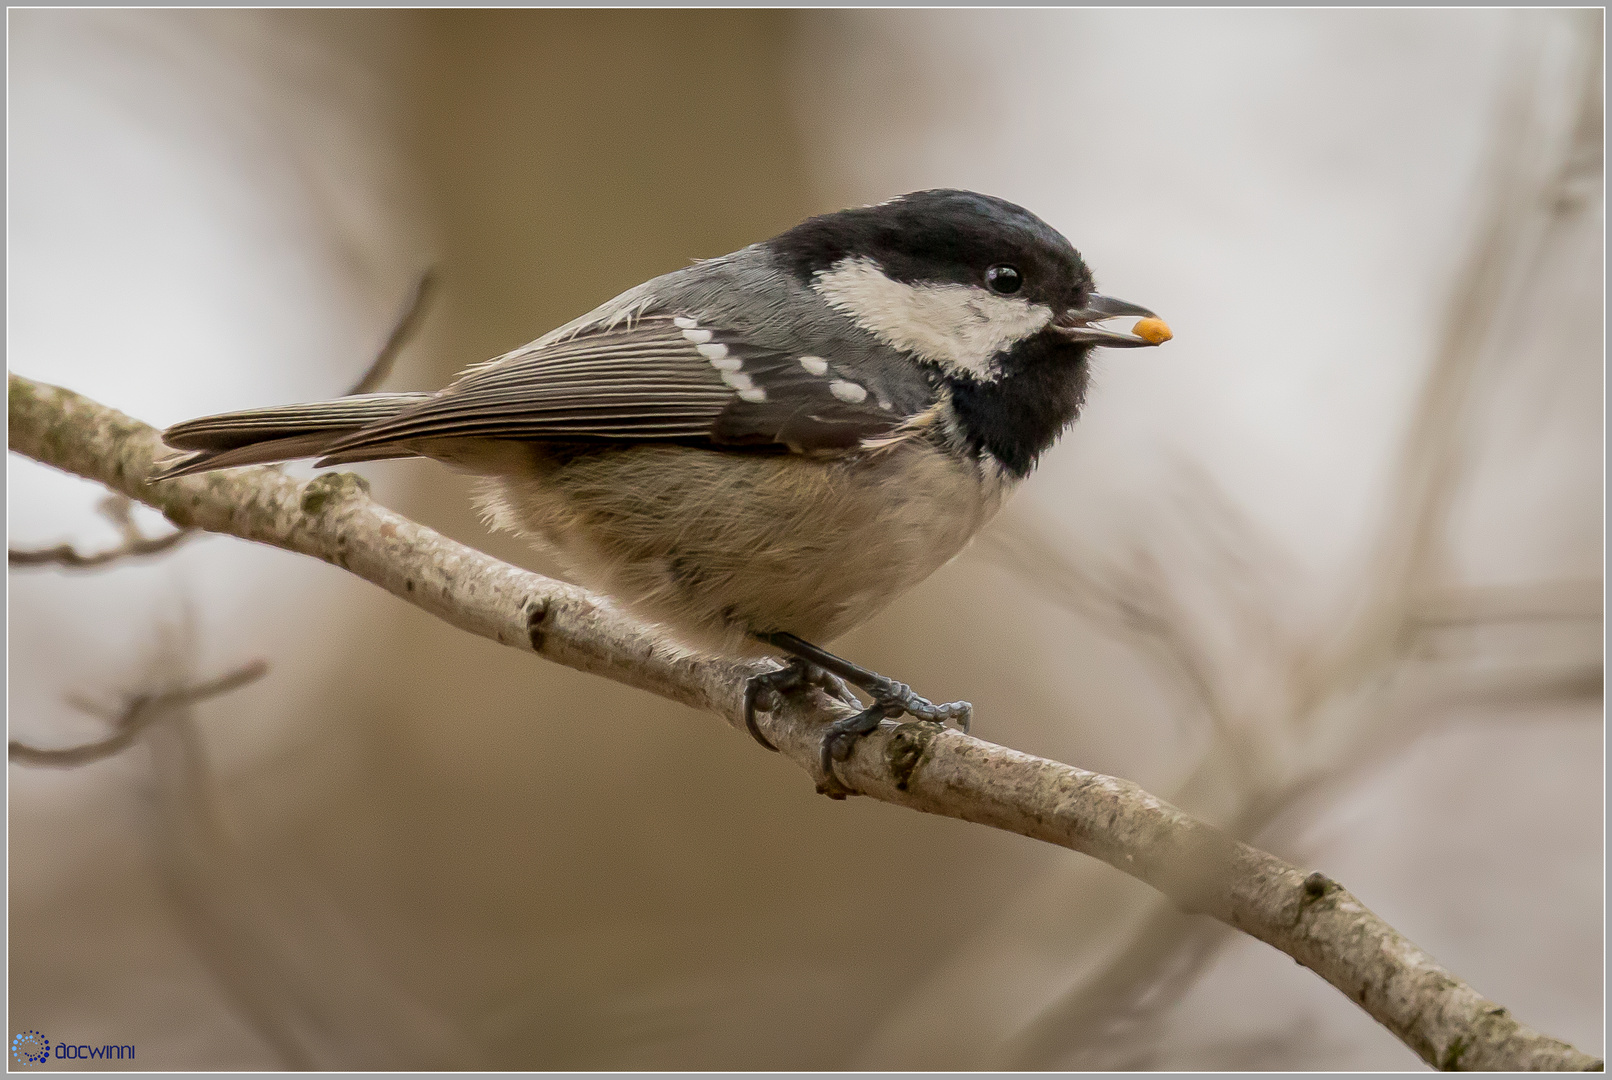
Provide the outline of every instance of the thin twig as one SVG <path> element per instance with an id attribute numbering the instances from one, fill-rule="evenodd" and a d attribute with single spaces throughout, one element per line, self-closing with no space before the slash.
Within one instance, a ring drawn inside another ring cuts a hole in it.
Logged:
<path id="1" fill-rule="evenodd" d="M 123 495 L 110 495 L 100 503 L 99 511 L 118 528 L 123 538 L 119 546 L 85 555 L 68 543 L 40 549 L 8 549 L 8 566 L 15 567 L 51 566 L 72 569 L 98 568 L 123 559 L 152 556 L 171 550 L 197 530 L 183 528 L 158 537 L 147 537 L 132 519 L 132 501 Z"/>
<path id="2" fill-rule="evenodd" d="M 193 528 L 181 528 L 162 536 L 147 537 L 132 519 L 132 501 L 123 494 L 110 494 L 99 505 L 100 512 L 119 529 L 123 541 L 115 547 L 85 555 L 70 543 L 35 549 L 8 548 L 8 566 L 21 568 L 50 567 L 69 569 L 95 569 L 124 559 L 154 556 L 170 551 L 197 531 Z M 346 392 L 349 396 L 371 393 L 388 377 L 400 353 L 419 328 L 437 286 L 434 270 L 428 268 L 417 279 L 383 345 L 360 378 Z"/>
<path id="3" fill-rule="evenodd" d="M 386 341 L 364 374 L 346 391 L 347 395 L 359 395 L 373 392 L 384 382 L 404 347 L 421 325 L 429 302 L 436 290 L 435 271 L 427 268 L 420 276 L 406 301 Z"/>
<path id="4" fill-rule="evenodd" d="M 178 530 L 157 538 L 144 538 L 109 549 L 88 554 L 81 553 L 71 545 L 66 543 L 43 549 L 8 549 L 8 566 L 15 567 L 53 566 L 71 569 L 88 569 L 100 567 L 121 559 L 143 557 L 160 554 L 173 548 L 190 534 L 191 530 Z"/>
<path id="5" fill-rule="evenodd" d="M 984 824 L 1095 856 L 1163 892 L 1183 910 L 1208 914 L 1278 948 L 1331 982 L 1430 1063 L 1443 1068 L 1600 1070 L 1602 1062 L 1517 1022 L 1503 1007 L 1482 997 L 1323 874 L 1309 874 L 1189 816 L 1130 782 L 1000 747 L 932 724 L 886 722 L 837 767 L 840 779 L 860 794 L 918 810 Z M 155 429 L 80 395 L 12 374 L 9 378 L 9 445 L 12 450 L 111 487 L 162 511 L 176 526 L 205 528 L 312 556 L 345 569 L 463 630 L 711 712 L 741 728 L 744 687 L 758 666 L 684 653 L 582 589 L 511 566 L 436 533 L 371 501 L 362 478 L 328 473 L 303 484 L 273 469 L 243 468 L 149 483 L 152 465 L 167 453 Z M 818 693 L 809 700 L 782 699 L 764 724 L 769 742 L 816 777 L 824 724 L 848 714 L 844 705 Z"/>
<path id="6" fill-rule="evenodd" d="M 65 748 L 41 748 L 14 740 L 8 742 L 8 759 L 19 764 L 55 767 L 77 767 L 113 756 L 131 745 L 144 729 L 174 708 L 192 704 L 223 694 L 256 681 L 268 672 L 266 661 L 255 660 L 234 671 L 209 681 L 157 694 L 141 694 L 130 698 L 115 721 L 115 730 L 107 738 L 91 743 Z"/>

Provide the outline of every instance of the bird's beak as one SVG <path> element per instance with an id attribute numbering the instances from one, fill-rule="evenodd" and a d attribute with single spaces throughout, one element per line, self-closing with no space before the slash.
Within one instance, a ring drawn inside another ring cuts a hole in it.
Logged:
<path id="1" fill-rule="evenodd" d="M 1174 336 L 1168 326 L 1149 309 L 1118 299 L 1092 294 L 1084 307 L 1069 309 L 1053 321 L 1050 327 L 1070 341 L 1108 347 L 1132 348 L 1158 345 Z M 1135 317 L 1141 320 L 1133 328 L 1133 333 L 1125 333 L 1092 324 L 1117 317 Z"/>

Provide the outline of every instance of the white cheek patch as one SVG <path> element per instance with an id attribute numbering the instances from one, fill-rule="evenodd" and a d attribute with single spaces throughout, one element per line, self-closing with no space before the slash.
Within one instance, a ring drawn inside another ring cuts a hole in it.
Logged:
<path id="1" fill-rule="evenodd" d="M 1054 316 L 1050 307 L 1014 297 L 997 296 L 979 287 L 957 284 L 908 284 L 888 278 L 874 261 L 864 258 L 848 258 L 814 275 L 812 286 L 828 303 L 889 346 L 910 352 L 956 373 L 988 381 L 1001 375 L 995 358 L 1016 343 L 1044 329 Z"/>

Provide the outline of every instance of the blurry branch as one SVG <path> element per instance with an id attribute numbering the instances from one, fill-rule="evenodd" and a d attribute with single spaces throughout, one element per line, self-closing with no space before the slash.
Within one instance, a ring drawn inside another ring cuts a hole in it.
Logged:
<path id="1" fill-rule="evenodd" d="M 1446 589 L 1427 595 L 1418 605 L 1418 623 L 1425 628 L 1508 623 L 1553 622 L 1599 622 L 1603 615 L 1601 599 L 1602 583 L 1596 580 L 1554 580 L 1532 583 L 1517 583 L 1497 585 L 1475 585 Z"/>
<path id="2" fill-rule="evenodd" d="M 5 566 L 50 566 L 83 571 L 125 559 L 141 558 L 170 551 L 198 531 L 194 529 L 177 529 L 162 537 L 147 537 L 134 522 L 134 505 L 128 496 L 115 494 L 104 497 L 98 509 L 124 538 L 118 546 L 86 555 L 69 543 L 60 543 L 52 548 L 7 548 Z M 380 351 L 346 393 L 370 393 L 390 376 L 400 354 L 426 318 L 426 309 L 437 290 L 437 275 L 428 269 L 416 281 Z"/>
<path id="3" fill-rule="evenodd" d="M 1378 543 L 1362 579 L 1372 585 L 1353 621 L 1353 631 L 1328 648 L 1312 648 L 1296 686 L 1308 712 L 1340 687 L 1361 681 L 1402 651 L 1420 627 L 1419 601 L 1448 573 L 1448 526 L 1452 507 L 1469 472 L 1478 390 L 1512 360 L 1503 346 L 1506 330 L 1540 314 L 1521 309 L 1559 224 L 1582 211 L 1583 203 L 1562 196 L 1576 187 L 1585 168 L 1597 169 L 1600 157 L 1600 34 L 1586 23 L 1579 35 L 1573 57 L 1550 55 L 1544 37 L 1524 36 L 1491 140 L 1484 208 L 1475 225 L 1475 236 L 1456 276 L 1435 354 L 1412 417 Z M 1559 64 L 1578 85 L 1568 84 L 1568 125 L 1554 121 L 1558 103 L 1542 80 Z"/>
<path id="4" fill-rule="evenodd" d="M 1179 494 L 1192 502 L 1141 530 L 1127 560 L 1110 560 L 1093 551 L 1072 552 L 1028 519 L 983 537 L 1003 566 L 1033 589 L 1141 649 L 1190 714 L 1207 718 L 1208 751 L 1171 798 L 1218 821 L 1234 836 L 1272 840 L 1278 823 L 1291 832 L 1294 806 L 1335 792 L 1463 707 L 1516 708 L 1598 699 L 1603 691 L 1601 581 L 1563 579 L 1501 585 L 1458 584 L 1449 550 L 1454 512 L 1463 491 L 1473 487 L 1479 448 L 1497 437 L 1478 411 L 1485 397 L 1506 393 L 1505 375 L 1520 368 L 1517 329 L 1551 317 L 1539 296 L 1570 306 L 1574 293 L 1548 278 L 1551 252 L 1573 235 L 1597 231 L 1602 155 L 1601 28 L 1594 12 L 1556 38 L 1524 33 L 1499 115 L 1470 248 L 1456 270 L 1439 337 L 1406 429 L 1379 527 L 1346 582 L 1344 602 L 1303 628 L 1278 626 L 1285 600 L 1303 592 L 1280 575 L 1288 559 L 1203 470 L 1185 465 Z M 1132 988 L 1150 989 L 1137 972 L 1168 967 L 1170 937 L 1183 957 L 1202 955 L 1203 930 L 1162 910 L 1094 975 L 1044 1008 L 1010 1039 L 1008 1068 L 1044 1068 L 1091 1044 L 1107 1023 L 1124 1020 Z M 1556 349 L 1554 367 L 1600 364 L 1597 348 Z M 1562 382 L 1562 371 L 1530 371 L 1529 386 Z M 1518 649 L 1535 638 L 1553 648 Z"/>
<path id="5" fill-rule="evenodd" d="M 1600 1069 L 1601 1062 L 1525 1026 L 1452 975 L 1325 875 L 1304 872 L 1189 816 L 1131 783 L 993 745 L 934 725 L 888 723 L 856 745 L 839 778 L 864 795 L 917 810 L 979 823 L 1090 854 L 1156 888 L 1186 911 L 1208 914 L 1278 948 L 1331 982 L 1430 1063 L 1443 1068 Z M 680 652 L 584 590 L 499 562 L 373 503 L 360 477 L 328 473 L 303 484 L 271 468 L 245 468 L 148 484 L 152 463 L 168 453 L 155 429 L 79 395 L 12 374 L 9 378 L 9 449 L 104 485 L 160 510 L 179 527 L 207 529 L 305 554 L 341 567 L 463 630 L 711 712 L 740 728 L 743 691 L 756 666 Z M 819 694 L 811 702 L 785 700 L 766 721 L 767 737 L 788 757 L 815 776 L 823 724 L 847 713 L 846 706 Z"/>
<path id="6" fill-rule="evenodd" d="M 253 1029 L 279 1058 L 279 1067 L 296 1070 L 465 1066 L 475 1053 L 439 1016 L 390 979 L 356 929 L 327 894 L 308 879 L 299 866 L 243 843 L 231 820 L 218 778 L 208 759 L 193 707 L 202 695 L 192 692 L 154 696 L 141 707 L 145 730 L 141 739 L 152 767 L 145 813 L 140 816 L 143 836 L 166 893 L 181 917 L 173 922 L 233 1005 L 232 1012 Z M 195 630 L 188 626 L 160 625 L 150 678 L 172 685 L 188 683 L 188 657 L 196 651 Z M 223 693 L 227 678 L 207 686 Z M 229 679 L 250 675 L 250 667 Z"/>
<path id="7" fill-rule="evenodd" d="M 421 325 L 430 300 L 435 293 L 436 281 L 434 271 L 427 269 L 418 279 L 387 339 L 367 370 L 345 393 L 349 396 L 374 392 L 388 376 L 402 350 Z"/>
<path id="8" fill-rule="evenodd" d="M 36 766 L 74 767 L 102 760 L 126 749 L 150 725 L 176 709 L 224 694 L 258 680 L 268 672 L 267 662 L 257 660 L 213 680 L 161 693 L 137 695 L 129 699 L 119 715 L 107 718 L 113 721 L 114 733 L 97 742 L 59 749 L 40 748 L 14 740 L 8 742 L 9 761 Z M 76 701 L 81 709 L 102 716 L 102 711 Z"/>
<path id="9" fill-rule="evenodd" d="M 99 506 L 100 513 L 117 527 L 124 541 L 114 548 L 88 554 L 82 553 L 68 543 L 40 549 L 8 549 L 8 566 L 15 567 L 49 566 L 73 569 L 85 569 L 101 567 L 119 560 L 160 554 L 169 551 L 196 531 L 192 529 L 180 529 L 158 537 L 146 537 L 132 518 L 132 500 L 123 495 L 114 494 L 106 496 Z"/>
<path id="10" fill-rule="evenodd" d="M 174 924 L 232 1002 L 234 1014 L 254 1030 L 279 1058 L 280 1068 L 295 1070 L 464 1066 L 475 1051 L 433 1011 L 395 984 L 336 905 L 292 866 L 275 863 L 261 851 L 248 851 L 232 828 L 218 781 L 208 762 L 192 707 L 255 681 L 268 671 L 266 663 L 254 662 L 214 680 L 192 684 L 184 671 L 196 636 L 190 627 L 159 626 L 157 650 L 148 679 L 176 689 L 130 697 L 115 709 L 76 699 L 73 704 L 116 725 L 115 736 L 91 745 L 48 751 L 11 742 L 10 759 L 21 764 L 69 767 L 99 761 L 131 745 L 138 736 L 149 754 L 152 772 L 147 813 L 140 815 L 145 840 L 166 892 L 181 916 Z"/>
<path id="11" fill-rule="evenodd" d="M 123 542 L 114 548 L 88 554 L 82 553 L 68 543 L 40 549 L 8 549 L 8 567 L 52 567 L 72 569 L 98 568 L 124 559 L 157 555 L 169 551 L 197 531 L 193 528 L 181 528 L 160 537 L 146 537 L 132 518 L 133 502 L 125 495 L 113 493 L 104 498 L 98 509 L 119 531 Z M 437 287 L 434 271 L 427 268 L 416 281 L 383 345 L 361 377 L 344 392 L 348 395 L 368 394 L 377 389 L 389 375 L 403 349 L 418 330 Z"/>

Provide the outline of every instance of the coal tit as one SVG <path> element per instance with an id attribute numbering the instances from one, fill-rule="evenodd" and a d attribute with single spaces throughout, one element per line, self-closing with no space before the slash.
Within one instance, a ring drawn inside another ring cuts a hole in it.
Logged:
<path id="1" fill-rule="evenodd" d="M 317 455 L 319 466 L 420 455 L 479 475 L 478 504 L 490 524 L 536 538 L 579 580 L 696 651 L 743 655 L 787 654 L 787 665 L 752 680 L 745 699 L 751 734 L 770 748 L 755 719 L 763 690 L 792 691 L 827 672 L 865 691 L 873 703 L 826 734 L 821 759 L 827 780 L 853 740 L 894 715 L 968 723 L 968 704 L 933 705 L 906 687 L 820 649 L 959 554 L 1082 408 L 1092 347 L 1139 347 L 1167 340 L 1170 331 L 1147 309 L 1097 294 L 1084 260 L 1063 236 L 1025 209 L 992 196 L 933 189 L 810 219 L 765 242 L 652 279 L 519 349 L 471 368 L 439 393 L 374 394 L 201 418 L 173 426 L 162 437 L 185 455 L 163 463 L 158 478 Z M 1131 334 L 1098 324 L 1121 315 L 1143 319 Z"/>

